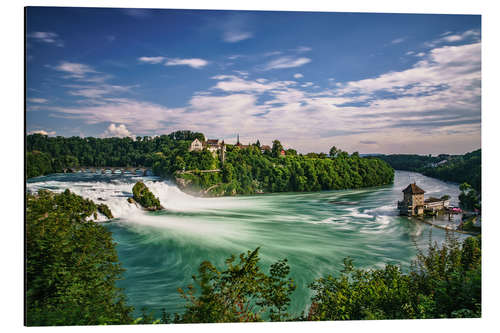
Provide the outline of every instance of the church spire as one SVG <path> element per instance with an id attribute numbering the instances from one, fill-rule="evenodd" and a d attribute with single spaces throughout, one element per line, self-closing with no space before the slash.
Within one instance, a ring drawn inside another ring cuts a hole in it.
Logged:
<path id="1" fill-rule="evenodd" d="M 239 141 L 239 132 L 237 135 L 237 144 L 238 146 L 240 142 Z"/>

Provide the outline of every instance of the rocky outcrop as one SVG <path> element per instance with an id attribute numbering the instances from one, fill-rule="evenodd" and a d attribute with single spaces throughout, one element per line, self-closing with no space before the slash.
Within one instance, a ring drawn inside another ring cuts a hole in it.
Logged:
<path id="1" fill-rule="evenodd" d="M 151 211 L 155 211 L 160 210 L 165 208 L 161 206 L 159 199 L 153 195 L 146 185 L 143 182 L 139 181 L 134 186 L 132 190 L 133 194 L 133 200 L 145 209 Z"/>
<path id="2" fill-rule="evenodd" d="M 109 207 L 105 204 L 98 204 L 97 206 L 97 210 L 107 218 L 109 219 L 113 219 L 114 217 Z"/>

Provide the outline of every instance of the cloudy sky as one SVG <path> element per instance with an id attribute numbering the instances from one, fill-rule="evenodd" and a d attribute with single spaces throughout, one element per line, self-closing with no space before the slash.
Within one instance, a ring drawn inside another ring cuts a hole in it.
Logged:
<path id="1" fill-rule="evenodd" d="M 243 144 L 257 140 L 267 145 L 275 138 L 301 152 L 327 152 L 332 144 L 348 152 L 373 153 L 463 153 L 479 148 L 481 141 L 481 17 L 473 15 L 428 15 L 170 10 L 63 8 L 31 8 L 27 9 L 27 90 L 26 113 L 27 131 L 66 136 L 93 136 L 98 137 L 159 135 L 182 129 L 202 132 L 208 137 L 234 142 L 238 133 Z"/>

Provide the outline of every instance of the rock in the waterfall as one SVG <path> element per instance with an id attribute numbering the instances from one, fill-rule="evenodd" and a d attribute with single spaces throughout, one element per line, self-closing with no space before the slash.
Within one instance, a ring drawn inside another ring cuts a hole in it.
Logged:
<path id="1" fill-rule="evenodd" d="M 144 208 L 150 211 L 154 211 L 163 209 L 158 198 L 154 196 L 143 182 L 139 181 L 134 186 L 132 190 L 133 194 L 133 198 L 135 202 L 136 202 Z"/>
<path id="2" fill-rule="evenodd" d="M 114 217 L 109 207 L 105 204 L 98 204 L 97 206 L 97 210 L 107 218 L 109 219 L 113 219 Z"/>

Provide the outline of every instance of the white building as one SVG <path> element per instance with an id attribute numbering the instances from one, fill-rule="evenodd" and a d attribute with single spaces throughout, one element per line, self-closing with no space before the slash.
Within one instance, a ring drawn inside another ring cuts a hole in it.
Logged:
<path id="1" fill-rule="evenodd" d="M 203 149 L 203 145 L 201 141 L 197 139 L 195 139 L 191 144 L 189 150 L 190 151 L 201 151 Z"/>

